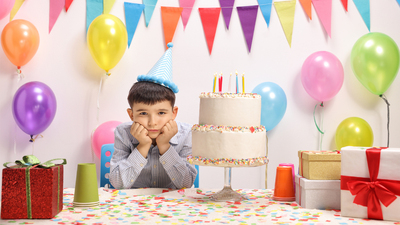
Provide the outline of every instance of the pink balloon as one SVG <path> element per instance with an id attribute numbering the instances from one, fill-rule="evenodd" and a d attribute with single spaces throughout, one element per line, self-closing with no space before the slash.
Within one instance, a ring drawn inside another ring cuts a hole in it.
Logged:
<path id="1" fill-rule="evenodd" d="M 0 20 L 7 16 L 9 14 L 12 9 L 15 2 L 15 0 L 0 0 Z"/>
<path id="2" fill-rule="evenodd" d="M 340 61 L 336 56 L 329 52 L 324 51 L 320 51 L 312 54 L 307 58 L 303 64 L 301 72 L 301 80 L 304 87 L 307 93 L 313 98 L 318 101 L 322 102 L 327 101 L 334 97 L 338 93 L 342 86 L 344 78 L 344 72 L 343 67 Z"/>
<path id="3" fill-rule="evenodd" d="M 101 157 L 101 149 L 102 145 L 106 144 L 110 144 L 114 143 L 114 132 L 115 128 L 122 122 L 116 121 L 110 121 L 103 123 L 97 127 L 92 136 L 92 147 L 96 155 L 100 160 Z"/>

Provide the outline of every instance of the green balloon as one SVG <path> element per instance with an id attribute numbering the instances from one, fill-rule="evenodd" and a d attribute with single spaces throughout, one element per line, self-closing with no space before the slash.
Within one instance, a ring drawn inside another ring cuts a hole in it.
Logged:
<path id="1" fill-rule="evenodd" d="M 392 38 L 382 33 L 374 32 L 372 33 L 368 33 L 357 40 L 352 49 L 351 56 L 351 65 L 354 73 L 357 78 L 371 93 L 378 95 L 382 95 L 391 85 L 397 75 L 399 67 L 399 48 Z"/>

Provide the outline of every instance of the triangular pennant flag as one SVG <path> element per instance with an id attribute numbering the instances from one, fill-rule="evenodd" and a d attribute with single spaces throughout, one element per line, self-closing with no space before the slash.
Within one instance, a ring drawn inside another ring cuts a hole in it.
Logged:
<path id="1" fill-rule="evenodd" d="M 86 0 L 86 31 L 87 31 L 92 21 L 97 17 L 102 14 L 103 10 L 103 0 Z"/>
<path id="2" fill-rule="evenodd" d="M 184 8 L 181 14 L 182 21 L 184 29 L 185 29 L 191 13 L 195 0 L 179 0 L 180 4 L 180 7 Z"/>
<path id="3" fill-rule="evenodd" d="M 24 2 L 24 0 L 15 0 L 14 6 L 13 7 L 10 13 L 10 21 L 13 20 L 14 17 Z"/>
<path id="4" fill-rule="evenodd" d="M 312 0 L 312 2 L 319 18 L 321 21 L 325 29 L 329 36 L 330 38 L 331 36 L 331 16 L 332 0 Z"/>
<path id="5" fill-rule="evenodd" d="M 296 0 L 290 0 L 292 1 L 274 2 L 274 5 L 277 12 L 281 24 L 290 47 L 291 47 L 292 33 L 293 32 L 294 16 L 295 10 Z"/>
<path id="6" fill-rule="evenodd" d="M 50 0 L 50 4 L 49 11 L 50 9 L 49 16 L 49 33 L 50 33 L 61 12 L 65 5 L 65 0 Z"/>
<path id="7" fill-rule="evenodd" d="M 140 17 L 144 8 L 144 6 L 143 4 L 139 4 L 127 2 L 124 2 L 125 15 L 127 34 L 128 32 L 128 48 L 129 48 L 133 37 L 137 27 L 137 25 L 140 19 Z"/>
<path id="8" fill-rule="evenodd" d="M 237 7 L 237 9 L 242 28 L 246 41 L 249 53 L 250 51 L 251 53 L 251 49 L 254 31 L 257 15 L 258 9 L 258 5 L 253 5 L 255 6 L 249 6 Z"/>
<path id="9" fill-rule="evenodd" d="M 341 0 L 342 4 L 346 11 L 348 11 L 348 0 Z M 400 0 L 396 0 L 399 2 Z"/>
<path id="10" fill-rule="evenodd" d="M 211 55 L 217 26 L 219 19 L 221 8 L 199 8 L 199 12 L 201 19 L 205 36 L 209 51 L 210 55 Z"/>
<path id="11" fill-rule="evenodd" d="M 355 4 L 366 25 L 369 31 L 370 31 L 370 1 L 368 0 L 353 0 L 353 1 Z"/>
<path id="12" fill-rule="evenodd" d="M 168 43 L 172 42 L 172 41 L 178 22 L 181 15 L 182 9 L 181 7 L 166 7 L 162 6 L 161 9 L 161 14 L 164 32 L 164 36 L 166 48 Z"/>
<path id="13" fill-rule="evenodd" d="M 310 20 L 312 19 L 311 1 L 312 0 L 299 0 L 303 8 Z"/>
<path id="14" fill-rule="evenodd" d="M 143 4 L 145 5 L 144 12 L 146 27 L 148 27 L 150 21 L 154 10 L 158 0 L 143 0 Z"/>
<path id="15" fill-rule="evenodd" d="M 397 0 L 398 4 L 400 4 L 400 0 Z M 342 0 L 342 1 L 343 1 L 344 0 Z M 347 1 L 348 0 L 346 0 L 346 1 Z"/>
<path id="16" fill-rule="evenodd" d="M 105 14 L 109 14 L 115 2 L 115 0 L 103 0 L 103 13 Z"/>
<path id="17" fill-rule="evenodd" d="M 223 17 L 225 22 L 226 27 L 229 31 L 229 26 L 232 12 L 234 3 L 235 0 L 219 0 L 222 12 Z"/>
<path id="18" fill-rule="evenodd" d="M 269 27 L 270 18 L 271 14 L 272 2 L 272 0 L 258 0 L 258 1 L 260 8 L 260 9 L 267 24 L 267 27 Z"/>
<path id="19" fill-rule="evenodd" d="M 65 8 L 66 12 L 67 12 L 70 6 L 73 1 L 74 0 L 65 0 Z"/>

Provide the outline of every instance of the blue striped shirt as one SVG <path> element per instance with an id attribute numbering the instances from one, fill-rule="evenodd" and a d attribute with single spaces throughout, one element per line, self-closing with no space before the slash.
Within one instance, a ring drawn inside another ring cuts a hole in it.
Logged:
<path id="1" fill-rule="evenodd" d="M 114 152 L 110 162 L 110 181 L 113 186 L 118 189 L 141 188 L 169 188 L 173 189 L 188 188 L 192 186 L 197 174 L 195 167 L 186 161 L 186 157 L 192 153 L 192 146 L 191 125 L 177 121 L 178 128 L 178 132 L 169 142 L 171 147 L 162 155 L 160 155 L 158 147 L 151 145 L 147 158 L 143 157 L 136 148 L 139 143 L 130 133 L 132 122 L 121 123 L 115 130 Z"/>

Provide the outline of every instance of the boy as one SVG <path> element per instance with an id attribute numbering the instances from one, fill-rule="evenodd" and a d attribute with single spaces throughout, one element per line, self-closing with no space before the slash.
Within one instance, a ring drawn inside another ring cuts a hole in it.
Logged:
<path id="1" fill-rule="evenodd" d="M 118 126 L 115 131 L 115 135 L 114 152 L 110 164 L 110 181 L 113 186 L 118 189 L 137 188 L 166 188 L 179 189 L 184 187 L 189 188 L 193 185 L 197 172 L 194 166 L 190 164 L 186 161 L 186 157 L 191 154 L 191 125 L 174 121 L 178 111 L 178 107 L 174 106 L 175 102 L 176 85 L 169 81 L 160 84 L 159 71 L 150 75 L 154 68 L 145 76 L 139 76 L 137 81 L 131 88 L 128 97 L 128 101 L 131 108 L 127 109 L 129 116 L 133 122 L 124 123 Z M 159 61 L 165 61 L 169 50 L 170 56 L 170 48 Z M 165 70 L 162 75 L 165 77 Z M 158 62 L 155 66 L 159 66 Z"/>

